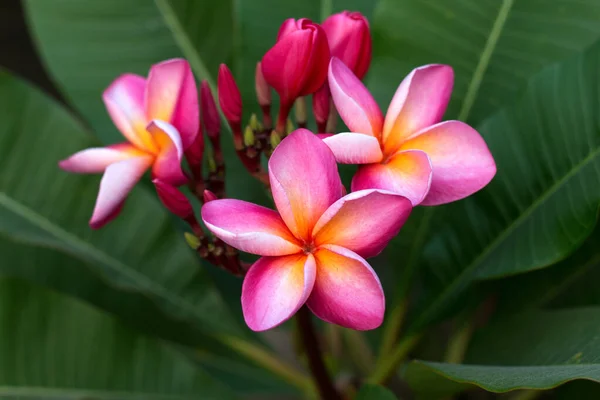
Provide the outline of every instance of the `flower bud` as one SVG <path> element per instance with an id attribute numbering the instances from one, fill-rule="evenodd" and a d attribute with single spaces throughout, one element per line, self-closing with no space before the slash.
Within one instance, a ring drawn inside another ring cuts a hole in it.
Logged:
<path id="1" fill-rule="evenodd" d="M 208 190 L 204 190 L 203 195 L 203 199 L 205 204 L 206 203 L 218 199 L 216 195 L 212 192 Z"/>
<path id="2" fill-rule="evenodd" d="M 221 64 L 219 69 L 218 82 L 218 94 L 220 106 L 227 120 L 232 124 L 239 124 L 242 116 L 242 104 L 241 95 L 238 87 L 229 68 L 225 64 Z"/>
<path id="3" fill-rule="evenodd" d="M 201 84 L 200 94 L 201 116 L 207 135 L 212 138 L 219 135 L 221 127 L 219 113 L 217 108 L 209 85 L 207 81 L 203 81 Z"/>
<path id="4" fill-rule="evenodd" d="M 261 62 L 258 62 L 256 67 L 255 76 L 255 88 L 258 101 L 259 105 L 264 107 L 265 106 L 269 106 L 271 103 L 271 90 L 264 77 L 262 71 Z"/>
<path id="5" fill-rule="evenodd" d="M 204 140 L 204 136 L 201 128 L 194 141 L 185 151 L 185 156 L 187 160 L 194 177 L 198 177 L 201 176 L 202 167 L 202 163 L 204 152 L 205 147 Z"/>
<path id="6" fill-rule="evenodd" d="M 332 57 L 337 57 L 349 67 L 359 79 L 363 78 L 367 71 L 371 62 L 372 50 L 371 36 L 368 21 L 361 13 L 355 12 L 343 11 L 343 12 L 332 15 L 325 20 L 322 24 L 323 30 L 326 32 Z"/>
<path id="7" fill-rule="evenodd" d="M 191 204 L 185 195 L 175 187 L 158 179 L 153 180 L 159 198 L 165 207 L 174 214 L 183 219 L 187 219 L 194 215 L 194 212 Z"/>
<path id="8" fill-rule="evenodd" d="M 308 19 L 296 20 L 286 20 L 280 29 L 277 42 L 264 56 L 261 63 L 263 75 L 267 83 L 277 91 L 283 104 L 290 107 L 296 98 L 310 94 L 320 88 L 327 76 L 327 71 L 330 55 L 326 34 L 321 26 Z"/>
<path id="9" fill-rule="evenodd" d="M 330 109 L 330 97 L 329 86 L 325 83 L 318 91 L 313 94 L 312 99 L 312 107 L 314 116 L 318 126 L 319 127 L 318 132 L 325 132 L 325 128 L 327 121 L 329 117 Z"/>

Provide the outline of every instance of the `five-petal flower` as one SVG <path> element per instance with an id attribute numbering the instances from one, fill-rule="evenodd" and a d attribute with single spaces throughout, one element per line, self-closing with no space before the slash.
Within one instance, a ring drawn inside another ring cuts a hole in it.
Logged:
<path id="1" fill-rule="evenodd" d="M 104 92 L 103 99 L 111 119 L 129 142 L 122 143 L 101 148 L 92 148 L 81 151 L 60 162 L 59 166 L 65 170 L 78 173 L 103 173 L 95 208 L 90 222 L 91 228 L 99 228 L 117 216 L 129 192 L 148 169 L 152 167 L 152 177 L 175 186 L 183 184 L 188 181 L 181 168 L 181 161 L 185 149 L 193 144 L 199 129 L 199 114 L 197 88 L 188 62 L 181 59 L 173 59 L 152 66 L 147 79 L 133 74 L 125 74 L 116 79 Z"/>
<path id="2" fill-rule="evenodd" d="M 367 89 L 345 64 L 338 59 L 332 58 L 329 68 L 329 83 L 332 97 L 339 114 L 351 131 L 328 137 L 324 140 L 341 163 L 361 164 L 352 182 L 352 190 L 375 188 L 384 189 L 406 196 L 415 205 L 438 205 L 461 199 L 474 193 L 489 183 L 496 171 L 495 162 L 480 134 L 464 122 L 456 121 L 440 122 L 449 101 L 453 84 L 453 72 L 451 67 L 446 65 L 427 65 L 414 69 L 400 84 L 392 100 L 384 119 L 379 107 Z"/>
<path id="3" fill-rule="evenodd" d="M 282 141 L 269 159 L 269 173 L 272 192 L 277 211 L 235 199 L 213 200 L 202 207 L 202 217 L 207 227 L 218 237 L 228 244 L 241 250 L 263 256 L 250 267 L 243 283 L 241 300 L 245 320 L 250 328 L 257 331 L 269 329 L 287 320 L 305 303 L 317 316 L 326 321 L 359 330 L 374 329 L 382 323 L 385 306 L 384 295 L 378 278 L 365 259 L 378 254 L 397 233 L 409 215 L 412 208 L 410 201 L 402 196 L 378 189 L 362 190 L 344 196 L 344 189 L 339 176 L 334 155 L 323 142 L 309 131 L 300 128 Z"/>

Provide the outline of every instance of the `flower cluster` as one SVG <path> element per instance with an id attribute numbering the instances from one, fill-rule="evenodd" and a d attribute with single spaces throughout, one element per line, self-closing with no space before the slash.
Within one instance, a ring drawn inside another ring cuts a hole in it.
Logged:
<path id="1" fill-rule="evenodd" d="M 225 197 L 226 164 L 221 150 L 219 113 L 208 83 L 202 81 L 199 95 L 190 67 L 184 59 L 169 60 L 152 67 L 147 78 L 129 73 L 117 78 L 102 96 L 109 114 L 128 142 L 80 151 L 58 164 L 65 170 L 80 173 L 104 173 L 90 226 L 100 228 L 119 214 L 128 193 L 149 168 L 159 198 L 167 209 L 188 223 L 194 234 L 187 234 L 188 241 L 202 258 L 237 275 L 244 275 L 241 299 L 246 324 L 257 331 L 273 328 L 293 316 L 303 304 L 325 321 L 360 330 L 374 329 L 382 323 L 386 305 L 380 281 L 365 259 L 379 254 L 399 231 L 416 205 L 432 206 L 459 200 L 486 186 L 496 173 L 495 162 L 480 134 L 462 121 L 441 121 L 453 90 L 453 71 L 450 66 L 433 64 L 416 68 L 400 83 L 385 116 L 362 82 L 371 62 L 371 39 L 368 21 L 360 13 L 344 11 L 318 24 L 307 19 L 285 20 L 273 46 L 257 64 L 255 78 L 256 98 L 262 114 L 261 121 L 253 114 L 243 129 L 243 100 L 231 71 L 222 64 L 218 75 L 218 104 L 231 129 L 236 154 L 248 172 L 271 191 L 276 210 Z M 359 164 L 351 185 L 349 194 L 338 175 L 337 163 Z M 306 130 L 307 112 L 305 97 L 311 95 L 318 135 Z M 186 185 L 202 205 L 200 225 L 189 198 L 178 187 Z M 271 115 L 271 88 L 279 95 L 279 109 L 274 125 Z M 237 249 L 260 256 L 250 267 L 240 260 Z M 350 131 L 334 134 L 338 113 Z M 299 129 L 295 129 L 289 115 L 293 108 Z M 262 165 L 263 156 L 269 161 L 266 172 Z M 212 150 L 205 147 L 205 134 Z"/>

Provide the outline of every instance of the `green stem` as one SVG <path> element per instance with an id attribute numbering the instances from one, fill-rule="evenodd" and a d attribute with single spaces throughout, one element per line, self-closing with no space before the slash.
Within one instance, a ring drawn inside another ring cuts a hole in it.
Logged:
<path id="1" fill-rule="evenodd" d="M 407 306 L 408 302 L 406 298 L 404 298 L 393 308 L 388 318 L 388 322 L 383 333 L 382 342 L 378 356 L 378 362 L 389 355 L 397 339 L 402 327 L 407 310 Z"/>
<path id="2" fill-rule="evenodd" d="M 467 350 L 469 343 L 474 331 L 474 325 L 472 320 L 463 324 L 454 334 L 450 339 L 444 360 L 445 362 L 455 364 L 460 364 L 463 360 Z"/>
<path id="3" fill-rule="evenodd" d="M 401 340 L 394 348 L 388 356 L 380 360 L 371 374 L 367 379 L 367 383 L 382 384 L 394 373 L 394 371 L 403 360 L 407 357 L 410 352 L 418 342 L 421 336 L 419 333 L 415 335 L 409 336 Z"/>
<path id="4" fill-rule="evenodd" d="M 364 336 L 361 332 L 350 329 L 343 329 L 343 336 L 347 345 L 348 352 L 350 357 L 360 373 L 366 376 L 372 371 L 375 364 L 375 358 L 368 343 L 367 342 Z"/>
<path id="5" fill-rule="evenodd" d="M 312 382 L 310 378 L 303 373 L 278 358 L 266 350 L 252 343 L 235 337 L 227 336 L 221 336 L 216 338 L 227 346 L 240 353 L 262 367 L 280 377 L 285 381 L 302 390 L 306 390 L 312 386 Z"/>

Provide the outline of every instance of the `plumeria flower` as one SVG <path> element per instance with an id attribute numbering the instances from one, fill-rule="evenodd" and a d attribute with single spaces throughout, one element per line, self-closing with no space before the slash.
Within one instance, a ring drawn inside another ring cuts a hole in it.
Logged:
<path id="1" fill-rule="evenodd" d="M 321 139 L 304 129 L 298 129 L 291 134 L 276 148 L 269 161 L 269 175 L 276 211 L 246 202 L 232 199 L 215 200 L 205 204 L 202 209 L 202 217 L 208 229 L 225 242 L 243 251 L 263 256 L 250 267 L 244 280 L 241 299 L 245 321 L 252 330 L 260 331 L 272 328 L 287 320 L 305 303 L 320 319 L 358 330 L 375 329 L 383 320 L 385 304 L 383 291 L 377 276 L 365 259 L 380 253 L 392 237 L 396 235 L 412 210 L 410 201 L 404 197 L 385 191 L 373 189 L 355 192 L 345 196 L 333 154 Z"/>
<path id="2" fill-rule="evenodd" d="M 97 148 L 90 148 L 79 152 L 60 162 L 59 166 L 66 171 L 78 173 L 104 173 L 90 224 L 92 228 L 98 229 L 117 216 L 128 194 L 147 170 L 151 168 L 152 178 L 176 186 L 186 183 L 187 179 L 181 168 L 181 160 L 185 149 L 193 144 L 199 129 L 199 113 L 197 89 L 191 70 L 187 61 L 180 59 L 172 59 L 152 66 L 147 79 L 133 74 L 125 74 L 116 79 L 106 90 L 103 95 L 103 100 L 111 118 L 128 142 Z"/>
<path id="3" fill-rule="evenodd" d="M 438 205 L 461 199 L 472 194 L 487 185 L 496 173 L 495 162 L 486 144 L 477 131 L 461 121 L 448 121 L 440 122 L 449 101 L 453 84 L 453 72 L 451 67 L 444 65 L 427 65 L 415 69 L 402 81 L 393 98 L 384 119 L 379 107 L 364 85 L 340 60 L 332 58 L 329 68 L 329 84 L 333 100 L 341 117 L 352 132 L 342 133 L 324 139 L 340 163 L 362 164 L 353 178 L 352 190 L 375 188 L 384 189 L 406 196 L 415 205 Z"/>

